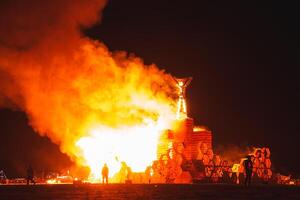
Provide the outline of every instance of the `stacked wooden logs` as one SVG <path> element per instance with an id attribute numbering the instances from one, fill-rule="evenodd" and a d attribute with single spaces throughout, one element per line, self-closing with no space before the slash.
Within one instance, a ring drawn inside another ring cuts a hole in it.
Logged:
<path id="1" fill-rule="evenodd" d="M 222 159 L 219 155 L 214 154 L 212 147 L 212 133 L 207 128 L 201 127 L 193 127 L 193 120 L 189 118 L 185 120 L 177 122 L 177 127 L 173 130 L 168 130 L 161 134 L 159 141 L 157 152 L 157 156 L 158 160 L 154 162 L 152 167 L 154 175 L 161 178 L 162 182 L 171 182 L 181 175 L 183 171 L 189 171 L 192 173 L 196 171 L 196 174 L 201 171 L 202 176 L 216 181 L 220 179 L 224 174 L 230 178 L 234 174 L 238 176 L 240 174 L 244 174 L 244 158 L 240 160 L 240 163 L 233 165 L 227 161 Z M 251 154 L 253 163 L 253 175 L 264 180 L 269 180 L 272 176 L 270 153 L 270 148 L 255 148 Z M 185 167 L 185 164 L 192 165 L 197 163 L 198 167 L 192 166 L 191 168 Z"/>
<path id="2" fill-rule="evenodd" d="M 198 154 L 196 160 L 201 161 L 204 167 L 205 175 L 206 177 L 210 177 L 212 180 L 216 180 L 221 177 L 222 177 L 224 173 L 228 174 L 230 177 L 235 172 L 238 176 L 245 173 L 244 164 L 245 157 L 241 159 L 239 164 L 236 164 L 230 167 L 228 161 L 224 160 L 218 155 L 214 154 L 211 148 L 210 148 L 203 142 L 199 142 L 197 146 Z M 262 180 L 267 181 L 271 179 L 272 175 L 271 163 L 270 154 L 270 149 L 265 147 L 261 148 L 255 148 L 253 152 L 250 154 L 252 158 L 253 164 L 253 176 L 255 176 Z"/>
<path id="3" fill-rule="evenodd" d="M 169 149 L 170 149 L 172 144 L 171 140 L 172 138 L 172 133 L 173 135 L 172 131 L 168 130 L 167 130 L 162 133 L 161 133 L 158 144 L 157 149 L 157 157 L 158 159 L 163 155 L 167 154 Z"/>
<path id="4" fill-rule="evenodd" d="M 155 161 L 152 166 L 153 171 L 155 176 L 160 178 L 160 182 L 163 182 L 170 183 L 174 182 L 176 178 L 180 176 L 182 172 L 182 168 L 181 167 L 183 160 L 183 154 L 182 156 L 183 148 L 183 144 L 178 143 L 178 144 L 175 143 L 172 147 L 168 149 L 166 154 L 161 154 L 159 160 Z"/>
<path id="5" fill-rule="evenodd" d="M 190 146 L 191 155 L 191 159 L 195 159 L 202 160 L 202 155 L 206 154 L 208 150 L 208 149 L 212 149 L 212 132 L 204 128 L 198 127 L 196 127 L 192 133 L 189 136 L 186 142 L 186 146 Z"/>
<path id="6" fill-rule="evenodd" d="M 221 169 L 219 165 L 221 164 L 221 160 L 219 156 L 214 155 L 212 148 L 212 133 L 208 129 L 200 127 L 193 128 L 193 122 L 190 118 L 177 124 L 178 126 L 175 131 L 166 131 L 163 133 L 161 135 L 158 146 L 157 155 L 158 159 L 153 166 L 154 173 L 159 174 L 161 178 L 166 180 L 166 182 L 170 182 L 175 178 L 179 176 L 182 172 L 182 164 L 189 162 L 193 160 L 199 160 L 204 167 L 205 176 L 208 177 L 221 176 Z"/>
<path id="7" fill-rule="evenodd" d="M 197 155 L 195 160 L 200 161 L 200 163 L 203 167 L 203 171 L 204 171 L 203 175 L 208 178 L 209 178 L 213 181 L 218 181 L 220 177 L 224 176 L 223 175 L 223 172 L 225 168 L 228 169 L 227 162 L 226 162 L 218 155 L 213 153 L 213 151 L 210 144 L 212 143 L 207 144 L 207 143 L 203 141 L 199 141 L 197 145 Z M 226 163 L 226 167 L 225 165 Z"/>
<path id="8" fill-rule="evenodd" d="M 253 152 L 249 154 L 253 163 L 253 170 L 252 175 L 254 178 L 254 180 L 257 179 L 264 181 L 269 181 L 272 177 L 271 161 L 270 156 L 270 149 L 265 147 L 261 148 L 254 148 Z M 232 171 L 237 174 L 237 176 L 246 174 L 245 173 L 244 164 L 245 159 L 247 158 L 242 158 L 239 164 L 234 164 L 232 168 Z M 237 182 L 238 184 L 238 179 Z"/>
<path id="9" fill-rule="evenodd" d="M 253 174 L 260 178 L 264 180 L 268 180 L 271 179 L 272 175 L 271 164 L 270 154 L 270 149 L 265 147 L 261 148 L 255 148 L 252 154 L 253 168 Z"/>

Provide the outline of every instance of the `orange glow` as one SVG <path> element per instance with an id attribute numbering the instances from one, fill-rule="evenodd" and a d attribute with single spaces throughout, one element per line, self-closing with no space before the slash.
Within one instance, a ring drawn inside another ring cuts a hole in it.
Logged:
<path id="1" fill-rule="evenodd" d="M 198 126 L 194 126 L 193 129 L 194 133 L 195 132 L 207 131 L 207 129 L 203 127 Z"/>
<path id="2" fill-rule="evenodd" d="M 16 48 L 8 48 L 2 45 L 0 51 L 0 69 L 2 73 L 0 86 L 1 96 L 9 102 L 7 106 L 22 110 L 27 114 L 29 123 L 37 133 L 48 138 L 54 143 L 59 145 L 61 151 L 66 154 L 80 167 L 89 167 L 92 171 L 90 178 L 99 182 L 100 172 L 103 164 L 108 163 L 111 178 L 119 168 L 120 161 L 125 161 L 133 171 L 143 171 L 155 159 L 156 146 L 160 130 L 169 128 L 169 124 L 176 116 L 176 88 L 172 76 L 159 68 L 154 64 L 145 65 L 141 58 L 135 56 L 122 51 L 112 52 L 100 41 L 85 37 L 81 30 L 96 23 L 106 2 L 105 0 L 95 1 L 72 1 L 64 2 L 62 6 L 41 3 L 36 6 L 37 12 L 30 12 L 29 20 L 23 15 L 25 10 L 19 12 L 8 9 L 14 19 L 10 25 L 17 34 L 10 34 L 18 37 L 9 39 Z M 23 24 L 27 34 L 19 33 L 16 24 Z M 74 170 L 78 177 L 84 177 L 86 172 Z M 40 6 L 49 12 L 40 13 Z M 41 19 L 51 19 L 51 27 L 47 21 Z"/>
<path id="3" fill-rule="evenodd" d="M 104 163 L 108 163 L 110 178 L 119 170 L 121 161 L 126 162 L 133 171 L 144 171 L 151 162 L 156 159 L 155 154 L 160 130 L 170 128 L 169 123 L 176 118 L 176 89 L 172 76 L 159 69 L 154 65 L 145 65 L 140 58 L 128 55 L 124 52 L 112 53 L 100 42 L 81 39 L 78 45 L 70 55 L 59 55 L 48 61 L 49 66 L 56 66 L 49 71 L 37 70 L 37 72 L 28 70 L 20 71 L 18 77 L 23 80 L 22 88 L 26 105 L 22 105 L 24 110 L 29 114 L 30 123 L 41 135 L 49 137 L 51 141 L 59 145 L 62 152 L 67 154 L 79 166 L 89 167 L 91 171 L 90 180 L 99 181 L 101 169 Z M 45 63 L 43 60 L 25 58 L 20 63 L 39 69 L 39 62 Z"/>
<path id="4" fill-rule="evenodd" d="M 178 84 L 181 88 L 184 84 L 184 82 L 183 81 L 179 81 Z"/>
<path id="5" fill-rule="evenodd" d="M 233 164 L 232 168 L 232 172 L 237 173 L 240 171 L 240 164 Z"/>
<path id="6" fill-rule="evenodd" d="M 50 179 L 45 182 L 48 184 L 57 184 L 58 183 L 56 179 Z"/>
<path id="7" fill-rule="evenodd" d="M 177 107 L 177 111 L 176 118 L 179 119 L 185 119 L 187 117 L 187 113 L 186 102 L 184 98 L 179 98 Z"/>
<path id="8" fill-rule="evenodd" d="M 144 172 L 148 166 L 152 165 L 152 161 L 156 160 L 156 154 L 159 135 L 164 127 L 168 127 L 168 124 L 164 121 L 159 120 L 157 123 L 150 121 L 142 125 L 126 126 L 113 129 L 113 128 L 101 126 L 91 129 L 89 135 L 84 137 L 80 138 L 76 144 L 82 149 L 83 156 L 86 162 L 85 164 L 89 166 L 91 170 L 91 174 L 89 178 L 90 181 L 95 182 L 100 180 L 102 166 L 106 163 L 108 166 L 110 171 L 109 176 L 111 179 L 121 168 L 121 162 L 126 162 L 127 165 L 130 166 L 133 172 Z"/>
<path id="9" fill-rule="evenodd" d="M 187 118 L 187 109 L 185 97 L 186 89 L 187 85 L 188 86 L 192 79 L 191 77 L 187 78 L 179 79 L 175 78 L 174 80 L 176 81 L 178 90 L 178 96 L 179 98 L 177 102 L 177 110 L 176 117 L 178 120 Z"/>

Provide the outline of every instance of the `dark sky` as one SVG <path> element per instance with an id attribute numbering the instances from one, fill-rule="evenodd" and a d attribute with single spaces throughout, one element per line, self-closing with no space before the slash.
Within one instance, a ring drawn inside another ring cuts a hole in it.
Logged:
<path id="1" fill-rule="evenodd" d="M 253 146 L 269 146 L 271 149 L 273 165 L 277 171 L 284 173 L 292 173 L 300 177 L 300 162 L 298 157 L 300 137 L 299 118 L 300 111 L 299 80 L 298 36 L 299 16 L 296 5 L 289 2 L 282 3 L 251 1 L 183 1 L 153 0 L 149 1 L 131 0 L 110 0 L 104 11 L 102 23 L 86 31 L 85 34 L 95 39 L 100 39 L 112 50 L 125 50 L 143 58 L 146 64 L 155 63 L 161 68 L 178 77 L 192 76 L 193 80 L 188 90 L 188 103 L 190 116 L 194 118 L 197 124 L 208 126 L 213 132 L 213 138 L 215 147 L 222 145 Z M 0 163 L 6 169 L 10 168 L 9 174 L 16 174 L 16 160 L 25 163 L 34 161 L 36 165 L 49 166 L 49 160 L 54 160 L 58 157 L 65 162 L 59 167 L 67 166 L 69 162 L 67 158 L 59 153 L 57 146 L 51 144 L 48 139 L 39 137 L 27 124 L 25 113 L 1 109 L 0 114 L 1 139 L 0 152 L 2 156 Z M 43 152 L 47 149 L 49 157 L 45 160 L 33 161 L 29 153 Z"/>

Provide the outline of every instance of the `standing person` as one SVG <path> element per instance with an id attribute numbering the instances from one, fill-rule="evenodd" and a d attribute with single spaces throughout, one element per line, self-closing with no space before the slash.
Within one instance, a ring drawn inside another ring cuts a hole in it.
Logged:
<path id="1" fill-rule="evenodd" d="M 7 178 L 4 171 L 2 170 L 0 170 L 0 184 L 5 184 L 7 179 Z"/>
<path id="2" fill-rule="evenodd" d="M 30 183 L 30 182 L 34 184 L 35 186 L 36 182 L 34 180 L 34 172 L 31 166 L 29 166 L 27 170 L 27 185 L 31 184 Z"/>
<path id="3" fill-rule="evenodd" d="M 246 160 L 244 162 L 244 166 L 246 174 L 245 182 L 245 186 L 249 186 L 251 184 L 251 180 L 253 167 L 253 163 L 251 159 L 251 157 L 252 156 L 248 155 Z"/>
<path id="4" fill-rule="evenodd" d="M 102 169 L 102 182 L 104 185 L 104 180 L 107 185 L 108 183 L 108 179 L 109 169 L 106 163 L 105 163 Z"/>

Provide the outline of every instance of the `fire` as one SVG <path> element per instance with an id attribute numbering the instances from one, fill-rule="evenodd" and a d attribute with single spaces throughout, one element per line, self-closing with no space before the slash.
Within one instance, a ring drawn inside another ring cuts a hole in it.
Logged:
<path id="1" fill-rule="evenodd" d="M 133 172 L 144 172 L 148 166 L 152 165 L 152 161 L 156 160 L 156 155 L 158 139 L 162 129 L 167 128 L 168 124 L 166 121 L 159 120 L 158 122 L 150 121 L 142 125 L 126 126 L 117 128 L 113 128 L 101 126 L 96 128 L 91 129 L 89 135 L 80 138 L 76 144 L 81 149 L 87 165 L 91 168 L 91 176 L 89 177 L 91 181 L 96 181 L 100 178 L 102 166 L 106 163 L 110 170 L 109 178 L 112 178 L 121 168 L 121 162 L 126 162 L 127 165 L 130 166 Z"/>
<path id="2" fill-rule="evenodd" d="M 125 52 L 112 52 L 100 41 L 86 37 L 82 30 L 88 28 L 100 20 L 102 11 L 106 4 L 106 0 L 81 1 L 58 0 L 54 1 L 34 1 L 34 4 L 18 0 L 19 6 L 13 1 L 8 1 L 0 7 L 0 14 L 7 20 L 0 20 L 0 35 L 0 106 L 22 110 L 27 114 L 29 123 L 36 132 L 51 139 L 53 143 L 59 145 L 61 151 L 66 154 L 79 166 L 87 166 L 91 169 L 90 181 L 99 181 L 102 166 L 106 163 L 110 170 L 110 178 L 114 179 L 121 166 L 127 169 L 123 171 L 141 172 L 148 171 L 143 175 L 152 177 L 154 182 L 190 182 L 189 173 L 199 179 L 208 177 L 216 180 L 223 174 L 242 173 L 243 166 L 242 162 L 232 165 L 213 153 L 211 131 L 203 127 L 194 127 L 193 119 L 188 117 L 186 101 L 186 89 L 192 79 L 188 78 L 178 79 L 173 77 L 153 64 L 147 65 L 139 58 Z M 253 158 L 254 167 L 253 171 L 260 179 L 269 180 L 272 175 L 270 153 L 268 147 L 255 150 Z M 61 176 L 47 182 L 50 184 L 73 180 L 68 176 Z M 133 175 L 132 179 L 140 181 L 143 177 L 142 173 Z M 171 124 L 176 119 L 179 126 L 173 130 Z M 285 182 L 290 181 L 290 177 L 280 177 Z"/>
<path id="3" fill-rule="evenodd" d="M 124 162 L 135 171 L 143 171 L 154 160 L 160 131 L 169 128 L 169 124 L 176 116 L 176 92 L 172 76 L 153 64 L 145 65 L 142 59 L 125 52 L 112 52 L 100 41 L 86 37 L 82 32 L 82 28 L 88 28 L 101 19 L 101 12 L 107 0 L 96 0 L 94 1 L 75 1 L 35 2 L 34 7 L 24 1 L 20 7 L 11 2 L 1 8 L 1 13 L 8 17 L 9 24 L 5 23 L 6 28 L 0 30 L 1 39 L 6 42 L 0 44 L 0 105 L 20 109 L 27 114 L 29 123 L 38 134 L 49 138 L 54 143 L 59 145 L 61 151 L 66 154 L 79 166 L 88 166 L 91 170 L 91 177 L 94 181 L 99 178 L 102 165 L 106 162 L 110 169 L 110 176 L 114 176 L 120 167 L 120 163 Z M 20 34 L 20 27 L 24 31 Z"/>
<path id="4" fill-rule="evenodd" d="M 144 171 L 155 158 L 158 137 L 161 130 L 169 128 L 169 124 L 176 116 L 176 105 L 174 85 L 171 75 L 167 74 L 153 65 L 145 65 L 141 59 L 133 56 L 128 56 L 125 52 L 111 53 L 102 43 L 82 40 L 79 47 L 75 49 L 69 61 L 68 56 L 52 60 L 50 66 L 60 66 L 52 68 L 51 72 L 45 71 L 37 72 L 37 77 L 29 78 L 26 70 L 20 72 L 18 77 L 24 81 L 21 86 L 25 105 L 19 104 L 29 115 L 30 122 L 34 129 L 42 135 L 50 138 L 54 143 L 59 144 L 61 151 L 66 154 L 79 166 L 86 166 L 91 168 L 91 180 L 99 180 L 101 169 L 104 163 L 108 164 L 111 178 L 120 168 L 120 163 L 124 160 L 133 171 Z M 38 67 L 38 59 L 31 62 L 32 68 Z"/>
<path id="5" fill-rule="evenodd" d="M 57 182 L 58 181 L 54 179 L 50 179 L 45 182 L 48 184 L 56 184 Z"/>

